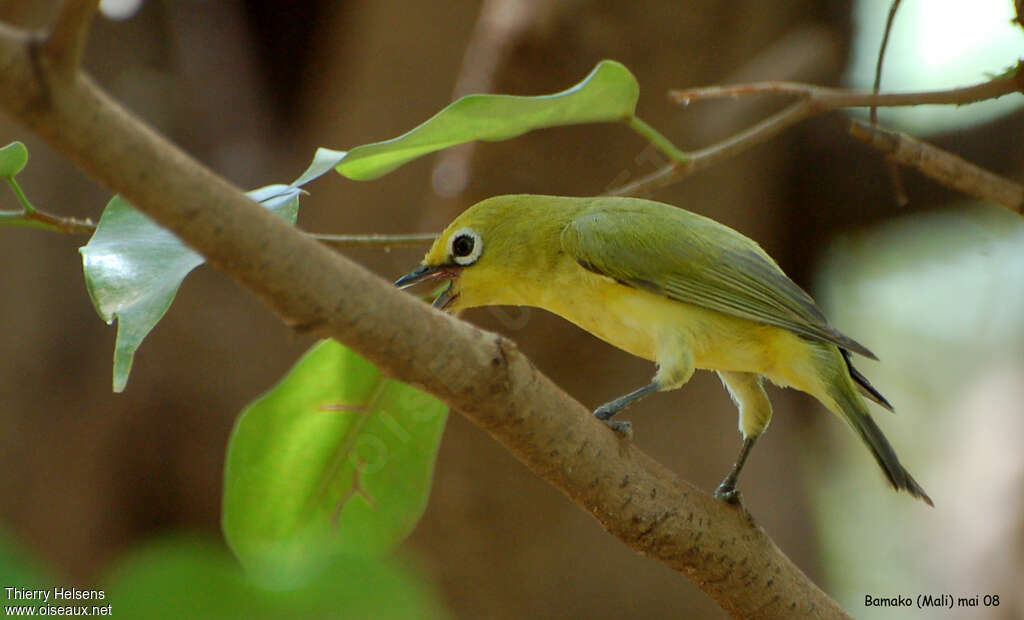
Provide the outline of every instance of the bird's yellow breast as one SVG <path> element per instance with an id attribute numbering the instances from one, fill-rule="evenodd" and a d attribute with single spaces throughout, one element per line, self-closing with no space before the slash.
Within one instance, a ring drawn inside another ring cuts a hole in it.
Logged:
<path id="1" fill-rule="evenodd" d="M 762 324 L 674 300 L 658 294 L 630 287 L 584 269 L 572 263 L 547 272 L 543 278 L 532 278 L 525 274 L 512 274 L 464 283 L 465 298 L 461 300 L 460 307 L 500 304 L 534 306 L 553 312 L 609 343 L 634 355 L 661 363 L 665 362 L 666 344 L 679 342 L 691 350 L 696 368 L 761 373 L 780 385 L 794 385 L 788 366 L 807 357 L 807 348 L 798 336 L 777 327 Z M 472 277 L 468 269 L 464 276 Z"/>

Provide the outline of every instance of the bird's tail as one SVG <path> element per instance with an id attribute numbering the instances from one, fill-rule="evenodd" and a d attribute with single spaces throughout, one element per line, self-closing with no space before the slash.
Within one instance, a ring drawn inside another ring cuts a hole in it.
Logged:
<path id="1" fill-rule="evenodd" d="M 835 376 L 826 381 L 828 394 L 834 405 L 833 411 L 842 417 L 858 434 L 871 451 L 875 459 L 892 485 L 897 490 L 904 490 L 933 507 L 933 502 L 925 491 L 902 465 L 890 444 L 871 416 L 847 368 L 845 361 L 836 359 L 839 364 L 834 365 Z"/>

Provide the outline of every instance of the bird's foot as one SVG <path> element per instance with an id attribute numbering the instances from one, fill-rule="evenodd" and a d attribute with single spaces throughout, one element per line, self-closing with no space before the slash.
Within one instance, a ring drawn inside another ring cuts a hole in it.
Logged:
<path id="1" fill-rule="evenodd" d="M 620 435 L 627 439 L 633 439 L 633 434 L 632 426 L 629 421 L 613 420 L 602 420 L 607 426 Z"/>
<path id="2" fill-rule="evenodd" d="M 742 495 L 735 487 L 735 483 L 727 480 L 722 482 L 716 489 L 712 495 L 717 499 L 732 504 L 742 504 Z"/>

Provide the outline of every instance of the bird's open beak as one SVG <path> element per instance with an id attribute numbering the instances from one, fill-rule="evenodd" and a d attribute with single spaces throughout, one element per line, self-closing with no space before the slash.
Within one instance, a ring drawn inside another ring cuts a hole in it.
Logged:
<path id="1" fill-rule="evenodd" d="M 462 267 L 451 265 L 443 265 L 431 266 L 423 265 L 395 281 L 394 286 L 404 289 L 423 282 L 434 280 L 453 280 L 458 277 Z M 452 290 L 454 286 L 450 283 L 433 303 L 434 307 L 443 310 L 459 295 Z"/>

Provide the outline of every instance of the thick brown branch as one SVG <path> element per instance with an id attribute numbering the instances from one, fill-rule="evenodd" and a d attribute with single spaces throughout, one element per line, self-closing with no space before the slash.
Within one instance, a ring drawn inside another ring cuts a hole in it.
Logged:
<path id="1" fill-rule="evenodd" d="M 25 35 L 0 25 L 0 107 L 32 129 L 104 185 L 171 230 L 236 280 L 257 294 L 290 324 L 315 327 L 365 355 L 391 376 L 426 388 L 485 429 L 534 471 L 592 513 L 611 532 L 635 550 L 655 558 L 685 575 L 736 617 L 846 617 L 841 608 L 810 581 L 740 509 L 719 502 L 682 481 L 633 446 L 621 440 L 537 370 L 508 341 L 436 311 L 284 223 L 126 112 L 85 76 L 41 75 L 51 96 L 40 100 Z"/>
<path id="2" fill-rule="evenodd" d="M 897 162 L 916 168 L 926 175 L 947 186 L 988 201 L 996 203 L 1020 214 L 1024 214 L 1024 186 L 989 172 L 945 150 L 902 133 L 887 130 L 853 120 L 849 132 L 856 138 L 889 155 Z"/>

